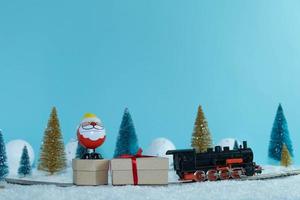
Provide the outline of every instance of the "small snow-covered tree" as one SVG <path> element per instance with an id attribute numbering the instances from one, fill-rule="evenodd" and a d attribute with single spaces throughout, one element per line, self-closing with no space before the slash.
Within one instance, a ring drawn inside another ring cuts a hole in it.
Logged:
<path id="1" fill-rule="evenodd" d="M 51 112 L 47 127 L 44 134 L 44 137 L 41 149 L 38 169 L 49 172 L 52 174 L 56 172 L 58 172 L 66 168 L 66 158 L 64 145 L 60 128 L 59 120 L 57 114 L 56 108 L 54 106 Z"/>
<path id="2" fill-rule="evenodd" d="M 292 159 L 287 148 L 285 144 L 283 144 L 281 158 L 281 166 L 287 167 L 291 165 L 292 163 Z"/>
<path id="3" fill-rule="evenodd" d="M 268 155 L 272 160 L 280 162 L 281 160 L 282 150 L 283 148 L 283 144 L 285 144 L 291 157 L 293 157 L 293 150 L 292 143 L 290 138 L 289 133 L 287 122 L 281 104 L 279 104 L 275 118 L 271 134 L 269 145 Z"/>
<path id="4" fill-rule="evenodd" d="M 8 174 L 9 170 L 8 172 L 7 158 L 6 154 L 5 145 L 2 132 L 0 129 L 0 181 L 4 180 L 4 179 Z"/>
<path id="5" fill-rule="evenodd" d="M 122 121 L 120 126 L 119 133 L 116 144 L 114 155 L 115 158 L 120 156 L 121 155 L 125 154 L 134 155 L 137 153 L 139 147 L 138 145 L 138 141 L 134 126 L 133 121 L 130 114 L 128 109 L 126 108 L 123 115 Z"/>
<path id="6" fill-rule="evenodd" d="M 235 150 L 239 149 L 238 141 L 236 140 L 235 139 L 233 149 Z"/>
<path id="7" fill-rule="evenodd" d="M 31 173 L 31 169 L 30 160 L 27 148 L 27 146 L 25 145 L 22 151 L 22 155 L 21 156 L 19 170 L 18 168 L 18 173 L 19 175 L 24 177 L 24 176 L 32 174 Z"/>
<path id="8" fill-rule="evenodd" d="M 210 130 L 209 130 L 207 121 L 204 115 L 204 113 L 201 106 L 199 106 L 198 109 L 197 116 L 194 125 L 192 136 L 191 146 L 196 149 L 197 152 L 203 152 L 207 151 L 207 148 L 209 148 L 212 146 L 212 142 Z"/>
<path id="9" fill-rule="evenodd" d="M 84 147 L 78 142 L 77 148 L 76 151 L 76 158 L 81 159 L 82 158 L 84 154 L 88 153 L 88 149 Z"/>

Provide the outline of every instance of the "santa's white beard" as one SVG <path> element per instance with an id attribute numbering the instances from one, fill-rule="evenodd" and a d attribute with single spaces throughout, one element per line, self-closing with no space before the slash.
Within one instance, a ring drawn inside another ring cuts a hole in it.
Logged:
<path id="1" fill-rule="evenodd" d="M 85 130 L 80 127 L 79 130 L 79 134 L 83 136 L 83 137 L 91 140 L 94 141 L 101 139 L 103 139 L 105 136 L 105 130 L 103 129 L 104 130 L 99 130 L 95 129 Z"/>

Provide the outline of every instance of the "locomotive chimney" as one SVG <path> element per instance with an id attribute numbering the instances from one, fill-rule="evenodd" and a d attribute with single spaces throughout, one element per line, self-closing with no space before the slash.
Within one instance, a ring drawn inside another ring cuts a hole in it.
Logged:
<path id="1" fill-rule="evenodd" d="M 243 141 L 243 148 L 246 149 L 247 147 L 247 141 Z"/>
<path id="2" fill-rule="evenodd" d="M 215 146 L 215 152 L 221 152 L 222 151 L 221 146 Z"/>
<path id="3" fill-rule="evenodd" d="M 231 149 L 227 146 L 224 146 L 226 147 L 223 147 L 223 151 L 225 151 L 227 152 Z"/>

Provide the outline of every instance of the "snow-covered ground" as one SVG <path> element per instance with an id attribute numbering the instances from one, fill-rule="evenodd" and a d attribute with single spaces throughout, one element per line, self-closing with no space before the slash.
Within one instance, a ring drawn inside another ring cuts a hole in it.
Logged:
<path id="1" fill-rule="evenodd" d="M 109 185 L 105 186 L 97 186 L 91 187 L 87 186 L 83 187 L 78 187 L 74 186 L 65 188 L 53 186 L 45 186 L 40 185 L 36 186 L 25 186 L 6 184 L 4 189 L 0 189 L 0 200 L 17 200 L 21 199 L 28 200 L 36 199 L 51 200 L 60 200 L 98 199 L 120 200 L 125 199 L 130 199 L 135 200 L 139 199 L 178 200 L 187 200 L 191 199 L 200 200 L 210 200 L 219 199 L 217 200 L 254 199 L 262 200 L 269 199 L 275 200 L 290 199 L 300 199 L 300 175 L 278 179 L 255 181 L 222 181 L 197 183 L 171 184 L 167 186 L 113 186 Z M 58 176 L 46 177 L 42 174 L 33 174 L 32 179 L 40 179 L 56 181 L 70 181 L 71 175 L 70 171 L 67 172 Z M 288 170 L 280 167 L 264 166 L 264 173 L 273 173 Z M 170 182 L 177 178 L 170 171 Z"/>
<path id="2" fill-rule="evenodd" d="M 52 175 L 51 175 L 48 173 L 44 172 L 34 169 L 32 170 L 32 174 L 31 176 L 27 176 L 23 178 L 21 178 L 17 175 L 11 174 L 6 178 L 14 178 L 27 180 L 44 181 L 51 182 L 68 183 L 72 183 L 72 168 L 67 168 L 64 172 Z M 1 200 L 1 197 L 0 199 Z"/>

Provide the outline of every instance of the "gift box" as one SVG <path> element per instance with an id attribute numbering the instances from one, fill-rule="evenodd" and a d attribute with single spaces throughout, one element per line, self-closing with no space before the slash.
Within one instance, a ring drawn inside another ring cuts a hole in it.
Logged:
<path id="1" fill-rule="evenodd" d="M 156 157 L 136 157 L 132 156 L 131 158 L 120 158 L 112 159 L 110 163 L 112 183 L 114 185 L 125 185 L 129 184 L 136 185 L 161 185 L 168 184 L 168 169 L 169 165 L 168 158 Z"/>
<path id="2" fill-rule="evenodd" d="M 73 159 L 72 161 L 73 175 L 73 183 L 76 185 L 91 185 L 89 186 L 98 185 L 103 185 L 108 184 L 108 177 L 109 161 L 103 159 L 99 160 L 79 159 Z"/>

